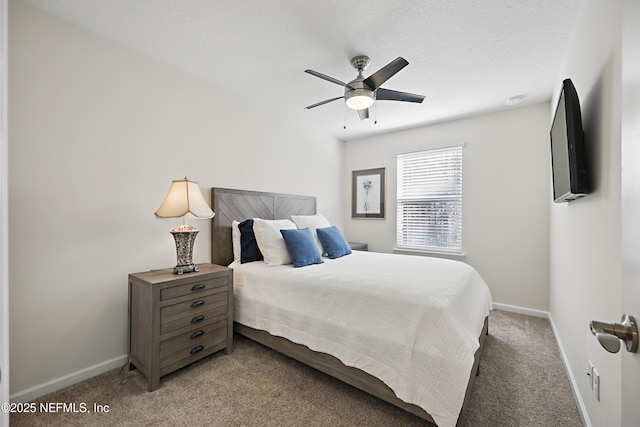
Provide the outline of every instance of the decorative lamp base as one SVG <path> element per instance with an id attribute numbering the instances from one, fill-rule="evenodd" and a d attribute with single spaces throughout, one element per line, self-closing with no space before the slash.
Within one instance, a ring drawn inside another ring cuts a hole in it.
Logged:
<path id="1" fill-rule="evenodd" d="M 195 239 L 199 231 L 190 225 L 182 225 L 170 231 L 175 240 L 177 257 L 177 264 L 174 268 L 174 274 L 181 274 L 193 272 L 197 272 L 198 270 L 197 266 L 192 261 L 192 256 Z"/>
<path id="2" fill-rule="evenodd" d="M 198 272 L 199 271 L 196 265 L 194 264 L 189 264 L 191 265 L 181 266 L 175 266 L 172 271 L 176 274 L 180 275 L 186 273 L 194 272 Z"/>

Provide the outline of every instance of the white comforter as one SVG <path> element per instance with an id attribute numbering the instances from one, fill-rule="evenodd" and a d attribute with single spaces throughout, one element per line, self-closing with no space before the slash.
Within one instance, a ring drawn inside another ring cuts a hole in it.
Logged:
<path id="1" fill-rule="evenodd" d="M 309 347 L 313 350 L 328 353 L 338 358 L 346 365 L 358 368 L 382 380 L 405 402 L 416 404 L 426 410 L 440 427 L 454 426 L 461 408 L 484 320 L 491 308 L 491 294 L 485 282 L 473 268 L 461 262 L 435 258 L 354 251 L 351 255 L 333 260 L 325 258 L 324 263 L 295 269 L 292 265 L 272 267 L 260 262 L 242 264 L 233 262 L 230 266 L 234 269 L 235 321 Z"/>

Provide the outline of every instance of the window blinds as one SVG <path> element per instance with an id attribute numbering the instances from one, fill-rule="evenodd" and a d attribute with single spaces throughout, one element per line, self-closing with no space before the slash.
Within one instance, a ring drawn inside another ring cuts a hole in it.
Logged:
<path id="1" fill-rule="evenodd" d="M 462 144 L 451 147 L 434 149 L 397 155 L 397 247 L 403 249 L 432 250 L 444 252 L 462 253 Z"/>

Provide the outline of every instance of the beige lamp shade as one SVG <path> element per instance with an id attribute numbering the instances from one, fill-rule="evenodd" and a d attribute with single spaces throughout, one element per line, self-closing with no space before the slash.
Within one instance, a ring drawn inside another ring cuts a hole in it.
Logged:
<path id="1" fill-rule="evenodd" d="M 174 268 L 174 273 L 181 274 L 193 272 L 197 272 L 198 268 L 192 261 L 193 247 L 198 230 L 187 224 L 187 218 L 201 219 L 212 218 L 214 213 L 204 199 L 200 189 L 198 183 L 189 180 L 186 179 L 173 181 L 168 194 L 159 209 L 155 212 L 155 216 L 160 219 L 172 219 L 183 218 L 183 224 L 170 231 L 175 240 L 177 257 L 177 264 Z"/>
<path id="2" fill-rule="evenodd" d="M 214 213 L 204 199 L 200 189 L 198 183 L 189 180 L 186 179 L 173 181 L 168 194 L 162 204 L 155 213 L 155 216 L 160 219 L 195 218 L 205 219 L 214 217 Z"/>

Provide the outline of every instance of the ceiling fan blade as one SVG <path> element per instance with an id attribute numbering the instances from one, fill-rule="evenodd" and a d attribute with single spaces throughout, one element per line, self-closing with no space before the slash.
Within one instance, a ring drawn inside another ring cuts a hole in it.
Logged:
<path id="1" fill-rule="evenodd" d="M 306 109 L 310 109 L 336 100 L 344 98 L 344 96 L 334 98 L 325 100 L 309 106 L 305 107 Z"/>
<path id="2" fill-rule="evenodd" d="M 320 78 L 347 88 L 354 89 L 346 83 L 343 82 L 334 78 L 318 72 L 313 70 L 307 69 L 305 72 L 312 75 Z"/>
<path id="3" fill-rule="evenodd" d="M 372 89 L 374 90 L 381 86 L 387 80 L 409 64 L 404 58 L 398 57 L 382 68 L 374 73 L 370 76 L 364 80 L 364 83 Z"/>
<path id="4" fill-rule="evenodd" d="M 425 96 L 409 93 L 380 88 L 376 92 L 376 100 L 387 100 L 400 101 L 420 103 L 424 100 Z"/>
<path id="5" fill-rule="evenodd" d="M 357 110 L 360 118 L 360 120 L 364 120 L 368 118 L 369 118 L 369 110 L 368 108 L 366 109 Z"/>

